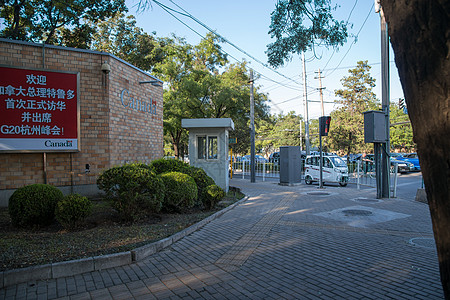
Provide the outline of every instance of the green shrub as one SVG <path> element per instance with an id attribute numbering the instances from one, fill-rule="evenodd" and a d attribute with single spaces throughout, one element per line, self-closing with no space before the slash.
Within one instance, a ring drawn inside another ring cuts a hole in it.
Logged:
<path id="1" fill-rule="evenodd" d="M 191 166 L 188 164 L 182 161 L 174 159 L 159 159 L 151 162 L 150 166 L 154 169 L 157 174 L 160 174 L 170 172 L 180 172 L 188 175 L 192 177 L 197 185 L 198 191 L 198 196 L 196 200 L 196 205 L 200 205 L 204 202 L 205 196 L 204 191 L 206 187 L 210 185 L 215 184 L 214 180 L 209 176 L 206 173 L 203 169 L 196 167 Z"/>
<path id="2" fill-rule="evenodd" d="M 44 184 L 34 184 L 19 188 L 12 194 L 9 200 L 8 209 L 13 225 L 20 227 L 24 227 L 36 225 L 48 225 L 53 222 L 55 215 L 55 209 L 57 202 L 63 198 L 63 194 L 60 190 L 53 186 Z"/>
<path id="3" fill-rule="evenodd" d="M 206 209 L 210 209 L 214 208 L 217 204 L 225 195 L 225 191 L 220 187 L 214 184 L 210 185 L 205 188 L 205 196 L 203 200 L 203 204 Z"/>
<path id="4" fill-rule="evenodd" d="M 81 196 L 77 194 L 71 194 L 66 196 L 61 200 L 57 204 L 55 211 L 55 215 L 56 219 L 64 228 L 69 229 L 73 229 L 79 226 L 86 217 L 90 215 L 92 208 L 92 204 L 88 198 Z"/>
<path id="5" fill-rule="evenodd" d="M 136 163 L 111 168 L 102 173 L 97 180 L 97 184 L 100 190 L 104 191 L 108 198 L 112 200 L 112 205 L 118 212 L 121 218 L 126 221 L 133 221 L 139 219 L 140 217 L 149 213 L 160 212 L 164 198 L 165 188 L 161 178 L 155 174 L 152 167 L 144 164 Z"/>
<path id="6" fill-rule="evenodd" d="M 151 162 L 150 165 L 154 170 L 156 174 L 161 174 L 169 172 L 177 172 L 186 173 L 186 170 L 190 168 L 189 164 L 177 159 L 168 159 L 160 158 L 162 159 L 158 159 Z"/>
<path id="7" fill-rule="evenodd" d="M 192 177 L 196 183 L 198 188 L 198 200 L 196 204 L 200 205 L 204 202 L 207 196 L 205 194 L 205 189 L 207 186 L 215 184 L 214 180 L 209 176 L 206 173 L 203 169 L 196 167 L 191 166 L 187 169 L 186 169 L 185 173 Z"/>
<path id="8" fill-rule="evenodd" d="M 197 191 L 197 186 L 193 178 L 186 174 L 179 172 L 169 172 L 160 175 L 165 185 L 166 189 L 166 196 L 164 202 L 164 208 L 169 211 L 179 211 L 184 209 L 193 207 L 198 196 Z"/>

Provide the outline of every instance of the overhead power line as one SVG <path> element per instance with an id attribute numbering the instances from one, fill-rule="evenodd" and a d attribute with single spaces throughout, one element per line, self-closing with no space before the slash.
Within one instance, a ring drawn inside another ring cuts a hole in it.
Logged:
<path id="1" fill-rule="evenodd" d="M 171 15 L 173 16 L 184 25 L 195 32 L 195 33 L 200 34 L 194 30 L 178 18 L 176 18 L 173 14 L 169 12 L 169 10 L 181 15 L 182 15 L 191 19 L 212 33 L 219 37 L 228 44 L 233 47 L 240 52 L 249 57 L 253 60 L 269 70 L 299 85 L 299 83 L 291 78 L 285 75 L 270 67 L 266 64 L 247 52 L 236 45 L 220 34 L 215 31 L 188 12 L 178 5 L 171 0 L 168 0 L 173 4 L 183 11 L 183 12 L 178 11 L 163 4 L 156 0 L 150 0 L 162 8 Z M 234 59 L 239 62 L 237 59 L 230 55 Z M 228 54 L 225 50 L 224 52 Z M 275 82 L 277 81 L 271 80 Z"/>
<path id="2" fill-rule="evenodd" d="M 374 7 L 374 3 L 372 3 L 372 5 L 365 19 L 358 32 L 354 38 L 354 41 L 351 43 L 349 48 L 340 61 L 336 67 L 330 72 L 325 75 L 325 76 L 329 76 L 330 75 L 336 70 L 337 70 L 340 65 L 344 59 L 348 54 L 352 47 L 357 41 L 357 39 L 359 35 L 366 23 L 369 17 L 372 12 Z"/>

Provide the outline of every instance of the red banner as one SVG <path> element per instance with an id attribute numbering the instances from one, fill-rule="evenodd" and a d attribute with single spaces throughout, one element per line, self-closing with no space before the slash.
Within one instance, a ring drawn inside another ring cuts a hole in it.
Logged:
<path id="1" fill-rule="evenodd" d="M 78 73 L 73 73 L 46 71 L 5 67 L 0 67 L 0 150 L 6 151 L 17 150 L 55 151 L 60 150 L 78 150 Z"/>

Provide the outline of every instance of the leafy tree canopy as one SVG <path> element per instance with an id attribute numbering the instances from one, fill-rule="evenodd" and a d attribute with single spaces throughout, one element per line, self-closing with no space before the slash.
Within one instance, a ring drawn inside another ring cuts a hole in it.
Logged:
<path id="1" fill-rule="evenodd" d="M 375 85 L 375 79 L 370 76 L 370 67 L 366 61 L 359 61 L 354 69 L 349 70 L 350 75 L 341 79 L 343 89 L 336 90 L 335 93 L 340 99 L 335 102 L 341 106 L 331 113 L 332 120 L 328 140 L 331 150 L 347 154 L 358 152 L 367 152 L 371 151 L 371 144 L 364 144 L 364 121 L 363 112 L 378 109 L 379 105 L 377 102 L 376 96 L 372 90 Z"/>
<path id="2" fill-rule="evenodd" d="M 5 18 L 6 28 L 0 33 L 1 37 L 50 44 L 76 47 L 81 48 L 89 48 L 92 35 L 95 31 L 95 27 L 89 26 L 88 22 L 96 23 L 121 12 L 127 11 L 124 0 L 80 0 L 76 1 L 56 0 L 1 0 L 0 17 Z"/>
<path id="3" fill-rule="evenodd" d="M 391 151 L 395 149 L 401 152 L 415 152 L 416 145 L 413 140 L 413 133 L 411 124 L 409 121 L 409 116 L 402 111 L 395 103 L 391 103 L 390 108 L 390 122 L 391 126 L 390 129 L 390 139 Z"/>
<path id="4" fill-rule="evenodd" d="M 276 115 L 271 117 L 269 122 L 262 123 L 256 130 L 257 138 L 257 147 L 264 149 L 268 152 L 272 152 L 276 150 L 281 146 L 300 146 L 300 124 L 301 116 L 296 115 L 294 111 L 291 111 L 285 115 L 283 114 Z"/>
<path id="5" fill-rule="evenodd" d="M 164 128 L 165 134 L 174 146 L 176 156 L 180 155 L 179 151 L 187 142 L 187 135 L 184 134 L 185 130 L 181 126 L 181 118 L 222 118 L 229 117 L 233 119 L 236 129 L 231 135 L 239 136 L 237 148 L 245 149 L 249 146 L 248 139 L 243 137 L 247 132 L 249 124 L 249 101 L 250 97 L 249 78 L 245 62 L 230 64 L 226 55 L 222 52 L 219 44 L 221 40 L 216 35 L 209 33 L 199 44 L 194 46 L 189 44 L 184 40 L 175 36 L 159 40 L 163 59 L 155 64 L 152 73 L 165 81 L 167 87 L 164 92 Z M 267 97 L 259 92 L 256 87 L 255 100 L 255 111 L 256 119 L 264 119 L 268 113 L 268 107 L 265 103 Z"/>
<path id="6" fill-rule="evenodd" d="M 286 61 L 290 60 L 293 53 L 298 54 L 313 49 L 315 44 L 319 44 L 328 47 L 335 47 L 342 46 L 347 38 L 347 23 L 343 21 L 338 21 L 333 18 L 332 13 L 331 0 L 278 0 L 275 10 L 271 13 L 271 23 L 269 33 L 276 41 L 268 45 L 267 53 L 269 64 L 275 67 L 283 66 Z"/>
<path id="7" fill-rule="evenodd" d="M 156 63 L 160 62 L 164 57 L 164 52 L 162 48 L 164 44 L 164 39 L 158 39 L 154 34 L 148 34 L 141 28 L 136 26 L 136 20 L 134 16 L 126 16 L 122 12 L 108 19 L 97 23 L 91 22 L 90 25 L 97 28 L 92 37 L 91 49 L 110 53 L 146 71 L 151 71 Z"/>

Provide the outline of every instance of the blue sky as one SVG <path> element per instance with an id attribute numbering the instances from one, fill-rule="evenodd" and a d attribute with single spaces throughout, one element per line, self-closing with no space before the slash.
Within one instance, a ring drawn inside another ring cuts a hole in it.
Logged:
<path id="1" fill-rule="evenodd" d="M 348 75 L 348 70 L 356 66 L 357 61 L 367 60 L 372 67 L 370 73 L 376 80 L 374 91 L 381 102 L 381 80 L 380 17 L 373 9 L 374 0 L 347 0 L 335 2 L 339 5 L 334 13 L 335 17 L 344 20 L 349 20 L 353 27 L 348 29 L 351 35 L 346 44 L 333 54 L 333 49 L 317 48 L 316 53 L 310 52 L 305 53 L 308 101 L 319 101 L 317 72 L 320 67 L 322 74 L 322 86 L 325 87 L 323 95 L 325 102 L 332 102 L 336 99 L 334 91 L 343 87 L 339 80 Z M 159 2 L 178 11 L 182 11 L 180 7 L 238 47 L 263 63 L 267 62 L 266 50 L 269 43 L 273 42 L 268 33 L 270 24 L 270 14 L 274 9 L 276 0 L 257 1 L 253 0 L 229 0 L 225 1 L 207 0 L 159 0 Z M 304 115 L 303 81 L 301 56 L 296 55 L 285 66 L 272 71 L 227 43 L 221 44 L 224 51 L 228 53 L 230 62 L 246 59 L 253 70 L 263 76 L 254 83 L 260 87 L 260 91 L 268 94 L 272 104 L 272 113 L 286 113 L 292 111 Z M 172 33 L 185 38 L 188 43 L 195 45 L 209 31 L 193 20 L 182 15 L 174 13 L 185 25 L 154 3 L 144 11 L 136 12 L 139 0 L 125 0 L 130 12 L 137 17 L 137 26 L 142 27 L 147 33 L 156 32 L 157 36 L 168 36 Z M 394 61 L 394 56 L 391 48 L 390 53 L 390 100 L 396 103 L 403 94 Z M 320 102 L 308 102 L 309 119 L 317 118 L 321 115 Z M 332 103 L 325 103 L 325 115 L 337 107 Z"/>

